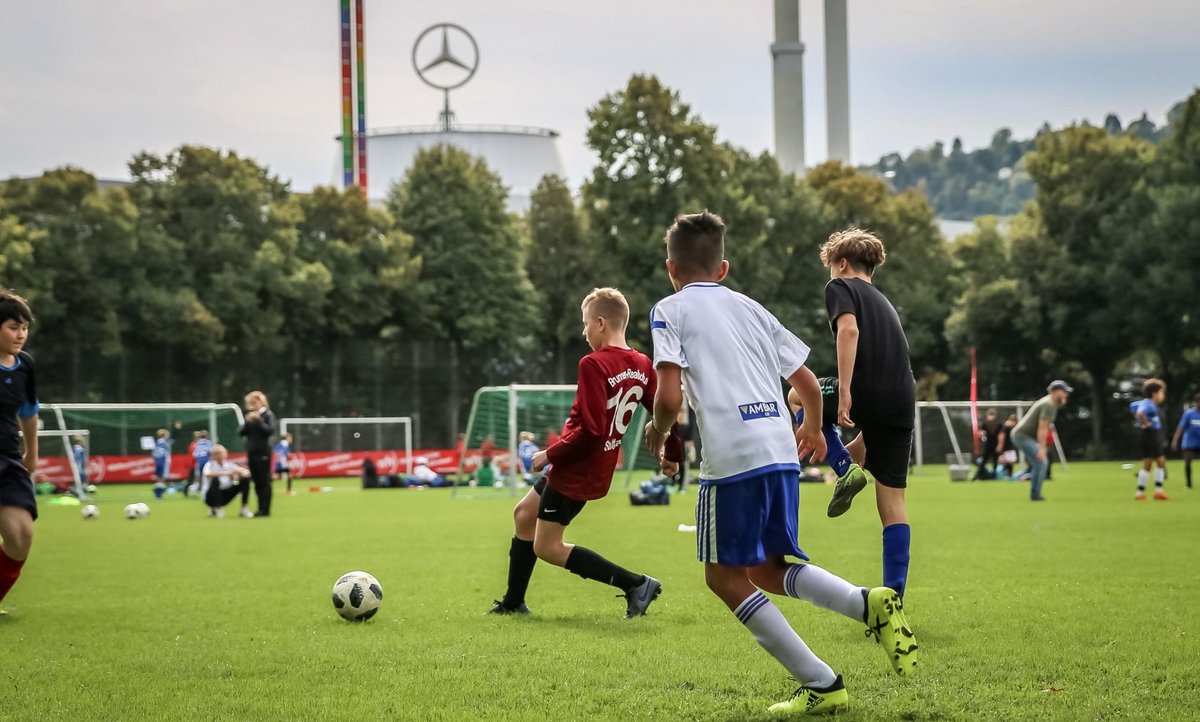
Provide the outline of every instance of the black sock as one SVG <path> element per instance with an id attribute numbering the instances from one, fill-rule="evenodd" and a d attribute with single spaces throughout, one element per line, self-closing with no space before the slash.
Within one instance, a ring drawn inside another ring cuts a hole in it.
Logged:
<path id="1" fill-rule="evenodd" d="M 524 603 L 527 590 L 537 558 L 533 550 L 533 542 L 522 540 L 514 536 L 512 539 L 509 553 L 510 559 L 508 578 L 508 586 L 502 602 L 505 607 L 515 609 Z"/>
<path id="2" fill-rule="evenodd" d="M 1188 460 L 1185 464 L 1185 470 L 1186 484 L 1187 488 L 1192 488 L 1192 469 L 1191 460 Z"/>
<path id="3" fill-rule="evenodd" d="M 645 579 L 643 575 L 631 572 L 607 560 L 594 552 L 580 546 L 575 546 L 567 558 L 565 566 L 567 570 L 586 579 L 592 579 L 618 588 L 624 591 L 628 591 L 643 583 Z"/>

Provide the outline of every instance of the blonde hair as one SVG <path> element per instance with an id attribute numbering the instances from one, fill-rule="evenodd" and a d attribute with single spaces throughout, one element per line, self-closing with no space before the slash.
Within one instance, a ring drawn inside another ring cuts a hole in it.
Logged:
<path id="1" fill-rule="evenodd" d="M 534 439 L 534 435 L 528 431 L 522 431 L 519 435 L 519 440 L 528 440 L 532 441 Z"/>
<path id="2" fill-rule="evenodd" d="M 221 444 L 214 444 L 211 449 L 210 453 L 214 456 L 219 452 L 222 453 L 227 453 L 227 450 L 225 446 Z"/>
<path id="3" fill-rule="evenodd" d="M 164 428 L 160 428 L 156 433 L 156 438 L 166 438 L 170 435 L 168 430 Z"/>
<path id="4" fill-rule="evenodd" d="M 254 390 L 246 394 L 245 399 L 245 403 L 249 406 L 252 401 L 259 401 L 258 406 L 263 407 L 269 406 L 267 396 L 262 391 Z"/>
<path id="5" fill-rule="evenodd" d="M 851 228 L 832 234 L 820 249 L 820 260 L 826 268 L 841 260 L 846 260 L 857 270 L 863 271 L 868 275 L 873 274 L 874 270 L 883 265 L 886 259 L 886 253 L 882 241 L 872 234 L 859 228 Z"/>
<path id="6" fill-rule="evenodd" d="M 585 315 L 603 318 L 615 327 L 623 330 L 628 323 L 630 312 L 628 302 L 622 293 L 615 288 L 606 287 L 595 289 L 584 298 L 581 304 L 581 309 Z"/>

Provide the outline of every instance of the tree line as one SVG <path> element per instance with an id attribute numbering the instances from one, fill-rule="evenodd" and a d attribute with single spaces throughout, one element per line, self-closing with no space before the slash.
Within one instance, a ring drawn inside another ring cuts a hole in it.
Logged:
<path id="1" fill-rule="evenodd" d="M 1182 288 L 1200 271 L 1195 227 L 1200 178 L 1195 96 L 1160 145 L 1083 126 L 1044 133 L 1024 159 L 1037 195 L 1009 224 L 982 218 L 975 232 L 952 247 L 940 236 L 928 198 L 916 188 L 895 192 L 883 177 L 834 162 L 817 166 L 800 179 L 784 173 L 770 154 L 754 154 L 718 139 L 716 129 L 655 77 L 638 75 L 590 108 L 587 141 L 598 162 L 576 192 L 560 177 L 543 178 L 522 217 L 506 213 L 504 181 L 482 161 L 450 145 L 423 150 L 380 208 L 368 205 L 357 189 L 320 188 L 298 194 L 261 164 L 231 152 L 187 145 L 163 156 L 141 153 L 130 162 L 131 184 L 104 188 L 90 174 L 70 167 L 0 184 L 0 281 L 30 298 L 38 320 L 29 347 L 38 357 L 43 399 L 81 401 L 202 401 L 239 398 L 249 388 L 266 388 L 285 415 L 418 414 L 421 445 L 447 445 L 464 426 L 471 395 L 481 384 L 571 382 L 583 346 L 578 302 L 593 286 L 614 285 L 626 292 L 633 310 L 630 342 L 649 351 L 648 308 L 669 291 L 661 234 L 678 213 L 709 208 L 728 222 L 729 286 L 757 297 L 813 347 L 812 368 L 832 373 L 835 355 L 822 301 L 827 274 L 816 253 L 828 234 L 854 224 L 880 234 L 890 254 L 876 280 L 902 313 L 922 399 L 965 397 L 965 350 L 980 347 L 981 375 L 992 397 L 1031 398 L 1052 371 L 1082 384 L 1099 441 L 1118 373 L 1144 367 L 1183 381 L 1200 365 L 1194 291 Z"/>
<path id="2" fill-rule="evenodd" d="M 915 187 L 925 193 L 940 218 L 969 221 L 983 215 L 1015 215 L 1035 196 L 1035 184 L 1025 163 L 1026 156 L 1035 148 L 1039 136 L 1053 131 L 1048 124 L 1044 124 L 1034 138 L 1017 139 L 1007 127 L 997 131 L 987 146 L 973 150 L 965 150 L 961 138 L 954 138 L 949 152 L 940 140 L 929 147 L 914 150 L 906 157 L 896 153 L 887 154 L 866 170 L 888 180 L 897 191 Z M 1170 136 L 1172 123 L 1182 115 L 1185 103 L 1179 102 L 1168 111 L 1166 124 L 1160 128 L 1144 114 L 1124 127 L 1116 114 L 1108 113 L 1103 124 L 1105 131 L 1114 136 L 1132 136 L 1151 143 L 1158 143 Z"/>

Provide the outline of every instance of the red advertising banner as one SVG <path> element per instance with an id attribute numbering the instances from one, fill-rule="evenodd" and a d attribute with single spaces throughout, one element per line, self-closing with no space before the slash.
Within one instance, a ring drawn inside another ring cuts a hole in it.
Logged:
<path id="1" fill-rule="evenodd" d="M 406 456 L 403 450 L 326 452 L 294 452 L 289 456 L 295 478 L 353 477 L 361 475 L 363 460 L 371 459 L 380 475 L 408 473 Z M 97 455 L 89 458 L 87 464 L 87 479 L 89 483 L 120 482 L 154 482 L 154 459 L 148 455 L 127 456 Z M 67 457 L 44 457 L 39 459 L 37 470 L 38 480 L 58 484 L 67 484 L 73 481 Z M 452 449 L 436 450 L 413 450 L 413 460 L 424 456 L 431 469 L 441 474 L 454 473 L 458 468 L 458 452 Z M 168 475 L 174 479 L 185 479 L 192 458 L 183 454 L 174 454 L 171 459 Z M 479 451 L 469 451 L 463 469 L 473 472 L 480 460 Z M 497 453 L 493 459 L 500 469 L 507 468 L 508 454 Z M 230 460 L 241 465 L 247 464 L 245 454 L 230 454 Z"/>

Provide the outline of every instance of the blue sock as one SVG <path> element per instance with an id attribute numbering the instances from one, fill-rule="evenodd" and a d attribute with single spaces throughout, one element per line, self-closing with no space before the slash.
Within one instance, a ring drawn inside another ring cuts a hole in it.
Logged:
<path id="1" fill-rule="evenodd" d="M 910 558 L 910 550 L 911 530 L 907 523 L 889 525 L 883 529 L 883 585 L 896 591 L 899 596 L 903 597 L 905 589 Z"/>
<path id="2" fill-rule="evenodd" d="M 822 432 L 827 444 L 826 461 L 839 477 L 846 473 L 853 461 L 835 428 L 832 424 L 825 424 L 822 428 Z M 797 424 L 802 424 L 804 419 L 804 409 L 798 409 L 795 418 Z"/>
<path id="3" fill-rule="evenodd" d="M 838 476 L 844 476 L 853 462 L 851 456 L 842 441 L 835 427 L 831 424 L 827 424 L 822 427 L 822 432 L 827 444 L 826 462 L 830 465 Z"/>

